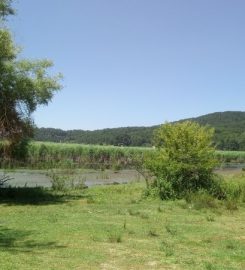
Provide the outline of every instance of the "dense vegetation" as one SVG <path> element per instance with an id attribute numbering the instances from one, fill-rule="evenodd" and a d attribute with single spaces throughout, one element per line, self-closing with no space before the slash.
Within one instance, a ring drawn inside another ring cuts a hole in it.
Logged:
<path id="1" fill-rule="evenodd" d="M 15 155 L 15 147 L 18 146 L 25 140 L 33 135 L 33 120 L 31 115 L 39 105 L 47 105 L 50 101 L 54 93 L 61 88 L 59 81 L 61 77 L 60 75 L 54 76 L 49 74 L 49 70 L 53 65 L 51 61 L 45 60 L 36 60 L 22 59 L 20 53 L 20 49 L 14 42 L 12 35 L 3 22 L 6 20 L 6 16 L 14 14 L 14 10 L 11 6 L 12 0 L 1 0 L 0 3 L 0 140 L 5 140 L 4 149 L 4 154 L 5 158 L 11 157 Z"/>
<path id="2" fill-rule="evenodd" d="M 71 130 L 65 131 L 60 129 L 48 128 L 37 128 L 35 131 L 35 135 L 34 139 L 38 141 L 63 142 L 87 144 L 106 145 L 113 145 L 117 146 L 121 145 L 128 146 L 151 146 L 151 141 L 152 135 L 154 130 L 157 126 L 155 127 L 126 127 L 109 129 L 97 130 L 93 131 L 75 130 Z"/>
<path id="3" fill-rule="evenodd" d="M 54 168 L 61 167 L 67 168 L 72 167 L 87 168 L 102 169 L 111 168 L 115 169 L 130 168 L 135 166 L 135 162 L 139 160 L 143 160 L 143 156 L 147 153 L 151 153 L 153 149 L 151 148 L 129 147 L 104 146 L 73 144 L 40 142 L 34 142 L 27 145 L 27 152 L 23 153 L 20 151 L 14 160 L 10 160 L 2 159 L 2 166 L 13 167 L 43 168 Z M 0 154 L 1 152 L 1 144 L 0 146 Z"/>
<path id="4" fill-rule="evenodd" d="M 0 177 L 0 210 L 2 214 L 0 230 L 0 251 L 1 269 L 171 269 L 244 269 L 244 242 L 243 229 L 245 194 L 244 175 L 242 171 L 235 177 L 227 180 L 220 177 L 219 188 L 222 196 L 213 193 L 213 180 L 216 158 L 221 162 L 245 162 L 245 152 L 216 152 L 213 143 L 213 129 L 190 121 L 164 125 L 156 132 L 154 127 L 108 129 L 97 131 L 65 131 L 53 129 L 36 129 L 36 139 L 55 142 L 29 142 L 33 125 L 31 115 L 39 104 L 47 104 L 56 90 L 60 89 L 59 77 L 51 77 L 45 72 L 52 64 L 48 61 L 18 61 L 19 56 L 9 31 L 0 27 L 0 165 L 2 169 Z M 204 125 L 208 124 L 216 128 L 215 143 L 219 149 L 245 150 L 245 114 L 241 112 L 226 112 L 190 119 Z M 89 168 L 100 169 L 103 174 L 105 169 L 114 169 L 113 174 L 118 174 L 118 170 L 126 168 L 135 168 L 144 177 L 146 185 L 137 178 L 138 182 L 124 185 L 86 188 L 84 178 L 77 180 L 78 168 Z M 11 179 L 8 169 L 20 167 L 45 169 L 52 185 L 50 189 L 40 187 L 28 188 L 26 183 L 22 189 L 6 185 Z M 11 0 L 0 0 L 0 21 L 15 12 L 11 7 Z M 153 133 L 156 134 L 155 141 L 156 148 L 131 146 L 151 146 Z M 161 199 L 176 199 L 163 202 L 156 195 L 160 195 Z M 75 142 L 93 144 L 89 145 L 75 144 Z"/>
<path id="5" fill-rule="evenodd" d="M 245 150 L 245 112 L 231 112 L 227 112 L 219 113 L 214 113 L 190 119 L 189 120 L 195 121 L 202 125 L 209 125 L 215 128 L 215 135 L 214 140 L 217 148 L 221 150 Z"/>
<path id="6" fill-rule="evenodd" d="M 152 139 L 154 130 L 160 126 L 153 126 L 151 127 L 126 127 L 91 131 L 75 130 L 64 131 L 60 129 L 46 128 L 37 128 L 35 132 L 35 140 L 40 141 L 65 142 L 88 144 L 122 145 L 129 146 L 152 146 Z M 245 112 L 224 112 L 220 113 L 213 113 L 195 118 L 187 119 L 193 121 L 194 121 L 202 125 L 209 125 L 215 128 L 214 142 L 218 149 L 223 150 L 245 150 Z"/>
<path id="7" fill-rule="evenodd" d="M 34 168 L 71 167 L 103 169 L 110 168 L 114 169 L 131 168 L 135 168 L 143 159 L 146 155 L 148 156 L 153 155 L 155 151 L 154 148 L 140 147 L 122 147 L 110 146 L 88 145 L 61 143 L 37 142 L 32 142 L 27 147 L 27 152 L 17 152 L 16 160 L 6 160 L 2 159 L 0 163 L 1 167 L 5 166 L 10 167 L 23 167 Z M 225 163 L 245 163 L 245 151 L 216 151 L 215 154 L 219 160 L 220 166 Z M 0 144 L 0 146 L 0 156 L 2 149 Z"/>
<path id="8" fill-rule="evenodd" d="M 158 193 L 162 199 L 183 198 L 188 193 L 203 190 L 207 191 L 213 195 L 217 194 L 217 187 L 219 184 L 215 178 L 214 169 L 217 165 L 217 161 L 215 157 L 215 149 L 212 145 L 214 130 L 206 126 L 202 126 L 197 123 L 188 121 L 171 124 L 169 123 L 161 126 L 155 133 L 154 140 L 156 146 L 155 155 L 147 160 L 146 161 L 147 168 L 152 172 L 155 177 L 154 181 L 151 185 Z"/>

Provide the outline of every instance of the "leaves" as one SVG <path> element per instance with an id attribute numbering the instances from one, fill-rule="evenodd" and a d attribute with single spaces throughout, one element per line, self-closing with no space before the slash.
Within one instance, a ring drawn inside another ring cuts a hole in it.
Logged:
<path id="1" fill-rule="evenodd" d="M 0 17 L 1 19 L 5 19 L 6 17 L 6 16 L 10 15 L 14 15 L 15 14 L 15 10 L 11 7 L 12 1 L 13 0 L 0 0 Z"/>
<path id="2" fill-rule="evenodd" d="M 54 64 L 50 61 L 45 59 L 43 60 L 35 60 L 33 61 L 25 59 L 20 60 L 18 55 L 19 51 L 12 39 L 10 32 L 3 28 L 0 31 L 0 138 L 9 141 L 9 146 L 18 143 L 21 139 L 32 135 L 33 123 L 31 115 L 36 109 L 38 105 L 47 105 L 52 98 L 55 92 L 62 88 L 60 82 L 62 76 L 59 74 L 53 76 L 49 75 L 49 70 Z M 0 0 L 0 17 L 4 18 L 6 16 L 15 13 L 11 7 L 11 1 L 4 0 Z"/>
<path id="3" fill-rule="evenodd" d="M 182 193 L 192 190 L 197 190 L 200 188 L 209 188 L 211 184 L 212 172 L 216 164 L 216 161 L 214 156 L 215 150 L 212 145 L 212 141 L 214 130 L 206 126 L 201 126 L 195 122 L 186 121 L 186 122 L 171 124 L 167 123 L 161 126 L 155 133 L 155 139 L 154 139 L 157 149 L 156 153 L 154 157 L 146 161 L 146 165 L 149 170 L 152 171 L 157 178 L 156 184 L 162 194 L 162 197 L 166 197 L 166 187 L 170 184 L 177 196 L 181 196 Z"/>

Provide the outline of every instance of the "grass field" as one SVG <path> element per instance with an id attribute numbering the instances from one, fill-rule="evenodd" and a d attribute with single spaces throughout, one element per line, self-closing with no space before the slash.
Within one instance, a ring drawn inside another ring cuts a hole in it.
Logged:
<path id="1" fill-rule="evenodd" d="M 19 189 L 10 191 L 5 198 L 1 193 L 0 209 L 1 213 L 0 228 L 0 268 L 4 270 L 18 269 L 22 270 L 49 269 L 106 269 L 175 269 L 240 270 L 245 269 L 245 211 L 244 204 L 240 204 L 238 209 L 231 209 L 221 202 L 217 202 L 208 208 L 183 201 L 164 201 L 143 197 L 144 183 L 104 186 L 64 193 L 56 193 L 39 189 Z"/>

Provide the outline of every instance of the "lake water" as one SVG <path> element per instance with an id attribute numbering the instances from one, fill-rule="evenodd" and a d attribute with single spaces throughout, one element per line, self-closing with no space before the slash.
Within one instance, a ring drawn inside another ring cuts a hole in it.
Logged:
<path id="1" fill-rule="evenodd" d="M 75 184 L 83 182 L 88 187 L 96 185 L 114 184 L 129 183 L 127 182 L 139 181 L 143 180 L 143 179 L 136 170 L 123 170 L 116 172 L 109 170 L 104 171 L 88 170 L 77 170 L 75 174 L 71 176 L 67 176 L 67 178 L 71 178 Z M 49 175 L 53 172 L 42 170 L 22 170 L 6 171 L 0 170 L 0 177 L 6 175 L 11 179 L 4 186 L 21 187 L 35 187 L 39 186 L 46 187 L 52 187 L 51 178 Z M 62 176 L 67 174 L 60 171 L 56 171 L 55 174 Z"/>
<path id="2" fill-rule="evenodd" d="M 96 185 L 117 184 L 133 182 L 138 181 L 144 181 L 143 177 L 135 170 L 121 170 L 117 172 L 110 170 L 101 171 L 97 170 L 76 170 L 74 175 L 72 175 L 72 179 L 75 184 L 83 182 L 88 187 Z M 5 174 L 11 179 L 4 186 L 21 187 L 25 186 L 30 187 L 35 187 L 39 186 L 46 187 L 50 187 L 52 186 L 50 174 L 52 173 L 52 171 L 42 170 L 22 170 L 6 171 L 0 170 L 0 178 Z M 228 174 L 230 175 L 239 173 L 245 166 L 245 164 L 237 164 L 235 165 L 222 167 L 215 170 L 215 172 L 223 175 Z M 54 173 L 58 175 L 70 177 L 66 171 L 58 170 Z"/>

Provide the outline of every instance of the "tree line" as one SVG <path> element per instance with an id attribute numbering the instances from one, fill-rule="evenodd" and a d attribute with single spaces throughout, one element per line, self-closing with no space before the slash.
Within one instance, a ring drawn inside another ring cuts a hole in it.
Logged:
<path id="1" fill-rule="evenodd" d="M 36 128 L 34 139 L 39 141 L 63 142 L 89 144 L 135 146 L 140 146 L 144 147 L 153 145 L 153 139 L 154 131 L 160 126 L 153 126 L 149 127 L 125 127 L 90 131 L 82 130 L 71 130 L 65 131 L 60 129 L 48 128 Z M 188 120 L 199 123 L 201 125 L 209 125 L 215 129 L 214 138 L 214 144 L 218 150 L 241 150 L 245 151 L 245 112 L 227 112 L 214 113 L 194 118 L 188 119 Z M 185 121 L 183 119 L 179 122 Z"/>

